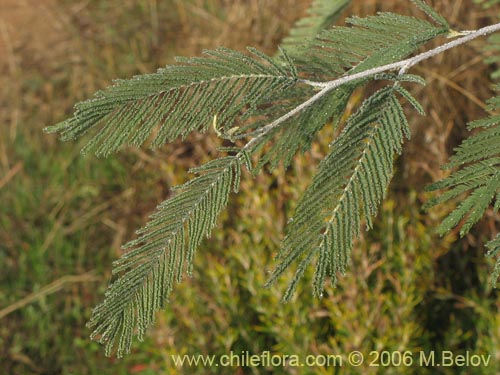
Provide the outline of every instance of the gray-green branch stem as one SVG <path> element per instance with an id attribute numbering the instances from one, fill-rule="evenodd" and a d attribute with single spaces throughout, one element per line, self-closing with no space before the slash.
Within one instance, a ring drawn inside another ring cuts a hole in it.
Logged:
<path id="1" fill-rule="evenodd" d="M 243 150 L 248 151 L 265 135 L 285 121 L 299 113 L 310 106 L 330 91 L 346 83 L 372 76 L 379 73 L 399 69 L 399 74 L 401 75 L 407 72 L 412 66 L 452 48 L 468 42 L 476 38 L 487 35 L 500 30 L 500 23 L 488 26 L 472 31 L 468 31 L 466 35 L 410 58 L 371 69 L 354 74 L 345 76 L 331 81 L 323 82 L 316 82 L 300 78 L 299 82 L 321 89 L 316 94 L 289 112 L 280 117 L 269 124 L 250 134 L 254 136 L 244 147 Z"/>

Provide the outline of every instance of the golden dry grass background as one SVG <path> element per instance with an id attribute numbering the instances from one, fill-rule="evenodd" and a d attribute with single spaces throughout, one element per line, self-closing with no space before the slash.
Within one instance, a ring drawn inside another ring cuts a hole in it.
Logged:
<path id="1" fill-rule="evenodd" d="M 436 321 L 428 318 L 429 327 L 445 325 L 437 317 L 440 313 L 464 320 L 477 316 L 454 312 L 469 309 L 485 315 L 498 310 L 499 303 L 493 292 L 481 290 L 488 269 L 482 258 L 482 235 L 492 236 L 497 220 L 491 217 L 465 241 L 454 243 L 459 252 L 450 251 L 456 234 L 440 242 L 428 234 L 444 212 L 421 215 L 418 206 L 425 198 L 422 186 L 443 175 L 439 168 L 447 159 L 453 147 L 466 135 L 465 123 L 484 116 L 484 101 L 493 95 L 488 67 L 483 62 L 482 39 L 433 58 L 414 69 L 428 79 L 428 86 L 413 91 L 428 112 L 426 118 L 411 114 L 413 137 L 399 163 L 389 202 L 384 206 L 379 231 L 369 236 L 372 242 L 359 247 L 352 269 L 337 293 L 321 302 L 308 300 L 308 284 L 304 281 L 302 297 L 311 302 L 311 310 L 297 303 L 295 314 L 273 312 L 277 327 L 258 325 L 260 317 L 268 314 L 264 307 L 255 307 L 256 312 L 245 311 L 246 304 L 220 304 L 227 294 L 234 300 L 244 299 L 232 289 L 238 283 L 225 278 L 223 265 L 235 265 L 243 273 L 236 278 L 249 278 L 264 267 L 269 268 L 289 212 L 310 177 L 324 147 L 316 147 L 298 160 L 286 176 L 280 168 L 271 175 L 243 182 L 243 192 L 222 219 L 209 252 L 200 254 L 199 268 L 209 261 L 217 272 L 182 285 L 175 304 L 169 305 L 174 315 L 161 316 L 145 348 L 149 351 L 122 365 L 104 360 L 95 346 L 88 346 L 81 315 L 100 299 L 110 274 L 111 261 L 120 255 L 119 248 L 147 218 L 157 204 L 170 195 L 170 187 L 187 179 L 184 171 L 209 157 L 218 140 L 206 135 L 197 135 L 155 151 L 130 149 L 105 162 L 79 156 L 79 142 L 61 144 L 55 137 L 42 134 L 43 127 L 68 117 L 75 102 L 85 99 L 115 79 L 152 71 L 173 61 L 173 55 L 198 56 L 204 48 L 228 47 L 240 50 L 250 45 L 272 54 L 295 20 L 303 16 L 310 0 L 135 0 L 113 1 L 83 0 L 0 0 L 0 202 L 4 203 L 0 225 L 0 255 L 6 271 L 1 280 L 0 311 L 30 296 L 34 298 L 0 320 L 0 362 L 13 373 L 138 373 L 146 362 L 154 372 L 163 365 L 168 348 L 197 343 L 197 348 L 213 349 L 220 339 L 215 333 L 254 338 L 251 328 L 235 328 L 242 313 L 254 317 L 253 327 L 269 329 L 269 337 L 289 337 L 290 348 L 298 348 L 302 334 L 308 350 L 354 349 L 371 340 L 381 347 L 414 340 L 411 335 L 424 329 L 410 321 L 412 307 L 422 304 L 420 315 L 436 315 Z M 500 15 L 498 7 L 485 10 L 468 0 L 430 2 L 456 29 L 473 29 L 496 21 Z M 385 10 L 422 16 L 408 1 L 354 0 L 344 14 L 362 16 Z M 222 244 L 228 248 L 264 248 L 266 263 L 240 255 L 227 259 Z M 309 336 L 308 329 L 281 333 L 281 320 L 294 319 L 297 325 L 314 322 L 323 341 Z M 76 342 L 92 354 L 69 354 L 58 348 L 57 336 L 74 335 Z M 252 290 L 244 291 L 271 310 L 282 309 L 275 296 Z M 65 320 L 58 327 L 66 332 L 54 332 L 46 325 L 58 321 L 56 317 L 41 321 L 40 310 L 49 316 L 58 308 Z M 415 253 L 400 255 L 396 242 L 405 243 L 403 250 L 428 246 L 427 264 Z M 394 276 L 402 265 L 437 276 L 412 279 L 411 272 Z M 493 336 L 500 336 L 499 326 L 487 322 L 480 333 L 465 331 L 456 335 L 479 335 L 490 329 Z M 190 321 L 192 299 L 203 301 L 199 321 Z M 348 345 L 325 336 L 333 329 L 351 337 Z M 41 298 L 39 292 L 63 279 L 65 285 Z M 67 283 L 66 275 L 84 275 L 93 270 L 92 278 Z M 205 326 L 207 337 L 183 339 Z M 345 322 L 326 322 L 333 310 Z M 388 302 L 380 298 L 387 288 L 395 288 Z M 465 269 L 471 266 L 470 257 L 484 275 Z M 231 220 L 233 216 L 254 226 L 249 228 Z M 387 335 L 387 342 L 376 339 L 376 335 Z M 204 290 L 202 284 L 207 280 L 212 289 Z M 467 248 L 478 255 L 463 255 Z M 479 347 L 479 339 L 466 338 Z M 465 280 L 457 287 L 457 278 Z M 408 306 L 397 305 L 407 300 Z"/>

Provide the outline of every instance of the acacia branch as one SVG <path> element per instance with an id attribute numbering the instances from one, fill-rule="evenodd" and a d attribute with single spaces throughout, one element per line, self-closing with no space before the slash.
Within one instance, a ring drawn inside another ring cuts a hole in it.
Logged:
<path id="1" fill-rule="evenodd" d="M 379 73 L 398 69 L 400 75 L 406 73 L 412 66 L 452 48 L 468 42 L 476 38 L 487 35 L 500 30 L 500 23 L 488 26 L 476 30 L 463 32 L 467 34 L 466 35 L 430 50 L 422 53 L 410 58 L 371 69 L 350 75 L 347 75 L 331 81 L 323 82 L 316 82 L 300 78 L 299 82 L 321 89 L 316 94 L 287 113 L 263 127 L 250 134 L 241 135 L 244 137 L 251 135 L 256 136 L 243 147 L 243 150 L 248 151 L 265 135 L 285 121 L 309 107 L 330 91 L 349 82 L 372 76 Z M 454 35 L 461 35 L 464 33 L 455 33 Z"/>

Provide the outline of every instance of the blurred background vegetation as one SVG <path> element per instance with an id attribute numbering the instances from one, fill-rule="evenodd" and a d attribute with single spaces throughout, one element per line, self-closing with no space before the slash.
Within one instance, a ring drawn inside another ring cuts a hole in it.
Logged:
<path id="1" fill-rule="evenodd" d="M 73 104 L 110 84 L 111 80 L 153 71 L 173 61 L 174 55 L 199 55 L 203 49 L 222 45 L 241 50 L 248 44 L 272 54 L 295 20 L 301 17 L 311 0 L 0 0 L 0 266 L 0 367 L 3 374 L 286 374 L 335 373 L 332 368 L 175 368 L 169 354 L 225 354 L 229 351 L 259 353 L 267 349 L 276 354 L 343 354 L 355 349 L 367 353 L 372 350 L 446 350 L 492 355 L 490 367 L 472 369 L 360 368 L 358 373 L 437 374 L 491 374 L 500 372 L 500 295 L 487 284 L 492 263 L 485 259 L 483 244 L 496 230 L 498 218 L 489 215 L 467 238 L 459 239 L 455 233 L 440 239 L 432 231 L 448 208 L 424 214 L 419 207 L 427 199 L 422 187 L 443 175 L 439 167 L 464 135 L 466 121 L 484 116 L 484 101 L 493 95 L 489 75 L 492 68 L 484 64 L 483 39 L 429 60 L 415 69 L 428 79 L 428 85 L 413 92 L 425 105 L 428 115 L 424 119 L 411 114 L 413 138 L 397 165 L 397 173 L 373 231 L 364 234 L 355 249 L 349 273 L 321 300 L 314 299 L 307 279 L 303 282 L 292 304 L 279 303 L 287 279 L 269 290 L 263 288 L 288 217 L 325 151 L 329 137 L 323 137 L 309 153 L 298 157 L 292 168 L 243 180 L 242 192 L 233 198 L 213 235 L 198 252 L 194 275 L 173 292 L 171 302 L 144 343 L 135 345 L 134 352 L 123 360 L 105 358 L 99 345 L 89 341 L 85 323 L 93 306 L 101 301 L 110 277 L 111 262 L 120 255 L 120 244 L 131 238 L 159 202 L 170 196 L 170 187 L 189 178 L 185 170 L 209 159 L 218 141 L 211 135 L 197 135 L 155 151 L 131 149 L 105 160 L 79 156 L 80 143 L 64 143 L 42 133 L 42 128 L 69 116 Z M 485 10 L 471 0 L 429 1 L 458 29 L 472 29 L 498 21 L 499 7 Z M 368 15 L 382 9 L 416 15 L 408 0 L 354 0 L 344 15 Z M 337 373 L 356 373 L 349 368 Z"/>

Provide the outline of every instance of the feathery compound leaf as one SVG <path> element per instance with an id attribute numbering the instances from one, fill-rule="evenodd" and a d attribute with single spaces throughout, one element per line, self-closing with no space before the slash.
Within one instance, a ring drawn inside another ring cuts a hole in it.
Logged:
<path id="1" fill-rule="evenodd" d="M 299 149 L 303 152 L 308 150 L 315 135 L 330 119 L 334 118 L 334 125 L 343 113 L 349 98 L 355 88 L 365 83 L 368 79 L 340 87 L 297 116 L 289 120 L 266 137 L 275 137 L 274 144 L 260 160 L 259 167 L 269 163 L 272 170 L 282 161 L 285 167 L 289 165 L 293 156 Z M 427 29 L 419 35 L 414 33 L 413 28 L 409 34 L 400 33 L 400 44 L 394 44 L 394 40 L 386 44 L 373 44 L 369 46 L 373 50 L 365 50 L 366 56 L 357 56 L 362 62 L 352 68 L 348 73 L 354 73 L 379 65 L 384 65 L 401 59 L 418 49 L 420 45 L 431 37 L 438 35 L 438 29 L 433 28 L 431 24 L 425 23 L 431 28 L 431 32 Z M 256 111 L 255 115 L 263 115 L 267 117 L 278 117 L 281 113 L 285 113 L 295 106 L 306 96 L 312 95 L 310 89 L 304 89 L 298 85 L 288 90 L 282 92 L 281 100 L 283 104 L 269 107 L 265 110 Z M 373 79 L 388 79 L 413 82 L 422 84 L 426 82 L 419 77 L 411 75 L 403 75 L 379 74 Z M 406 97 L 419 113 L 424 113 L 422 107 L 400 86 L 396 86 L 402 96 Z M 338 40 L 342 40 L 344 30 L 352 30 L 356 28 L 334 28 L 331 33 L 340 33 Z M 327 69 L 331 68 L 331 58 L 326 59 Z M 350 48 L 344 44 L 340 44 L 338 48 Z M 380 15 L 374 18 L 380 17 L 382 22 L 385 15 Z M 254 123 L 252 127 L 258 127 L 259 123 Z M 311 67 L 307 66 L 303 68 L 307 71 Z M 371 33 L 369 29 L 361 31 Z M 376 29 L 375 34 L 381 31 Z"/>
<path id="2" fill-rule="evenodd" d="M 199 176 L 176 188 L 177 194 L 172 198 L 160 204 L 144 228 L 138 231 L 139 237 L 125 245 L 125 249 L 132 249 L 115 262 L 113 273 L 121 276 L 109 286 L 103 303 L 96 307 L 88 324 L 94 331 L 91 337 L 106 345 L 106 354 L 110 355 L 116 345 L 118 358 L 129 352 L 134 333 L 141 341 L 148 326 L 154 322 L 156 311 L 164 306 L 175 282 L 181 282 L 184 268 L 191 275 L 193 257 L 196 249 L 204 237 L 208 235 L 214 226 L 218 215 L 227 203 L 228 196 L 231 190 L 237 191 L 240 179 L 240 167 L 243 156 L 237 155 L 214 160 L 201 167 L 191 170 Z"/>
<path id="3" fill-rule="evenodd" d="M 260 159 L 256 170 L 258 170 L 268 163 L 271 170 L 277 167 L 281 161 L 285 169 L 290 165 L 297 151 L 305 152 L 309 150 L 316 134 L 320 130 L 333 118 L 334 126 L 340 119 L 344 111 L 353 89 L 349 85 L 338 89 L 326 95 L 318 101 L 315 105 L 308 108 L 289 121 L 284 125 L 267 134 L 266 138 L 269 139 L 274 136 L 274 142 L 268 151 L 267 149 Z"/>
<path id="4" fill-rule="evenodd" d="M 431 185 L 427 189 L 431 191 L 446 189 L 444 193 L 433 198 L 426 204 L 426 208 L 449 201 L 465 194 L 466 196 L 457 207 L 447 217 L 438 228 L 438 233 L 443 235 L 459 224 L 462 219 L 466 217 L 460 232 L 462 236 L 466 234 L 474 224 L 478 222 L 495 198 L 498 202 L 500 189 L 500 118 L 497 114 L 484 119 L 469 123 L 469 129 L 482 127 L 482 131 L 464 140 L 460 146 L 455 149 L 455 153 L 446 168 L 462 167 L 446 178 Z M 500 108 L 500 96 L 489 101 L 488 109 L 493 111 Z M 495 207 L 500 204 L 495 202 Z"/>
<path id="5" fill-rule="evenodd" d="M 494 67 L 494 71 L 492 72 L 491 77 L 497 81 L 500 77 L 500 69 L 498 69 L 500 61 L 500 34 L 494 34 L 489 37 L 487 42 L 483 49 L 485 53 L 484 63 L 490 64 Z M 476 2 L 481 3 L 485 9 L 487 9 L 496 4 L 500 4 L 500 0 L 476 0 Z"/>
<path id="6" fill-rule="evenodd" d="M 395 95 L 397 91 L 393 86 L 382 89 L 366 100 L 358 111 L 350 117 L 342 133 L 331 145 L 331 152 L 320 164 L 318 172 L 299 203 L 294 216 L 287 228 L 287 234 L 283 242 L 281 251 L 278 257 L 281 261 L 273 273 L 268 284 L 273 282 L 294 262 L 301 258 L 295 275 L 284 296 L 284 300 L 290 299 L 307 265 L 317 256 L 314 290 L 316 295 L 321 296 L 323 291 L 325 276 L 330 275 L 335 285 L 337 272 L 344 273 L 349 262 L 354 238 L 359 235 L 362 214 L 365 218 L 369 229 L 371 225 L 371 218 L 376 214 L 378 205 L 383 198 L 393 172 L 394 153 L 401 153 L 404 136 L 409 137 L 409 128 L 401 106 Z"/>
<path id="7" fill-rule="evenodd" d="M 350 0 L 314 0 L 307 12 L 308 16 L 299 20 L 290 31 L 289 35 L 283 39 L 281 46 L 293 57 L 294 57 L 297 52 L 299 47 L 311 42 L 315 36 L 325 29 L 333 25 L 341 13 L 350 2 Z"/>
<path id="8" fill-rule="evenodd" d="M 484 59 L 485 63 L 490 64 L 497 67 L 500 62 L 500 34 L 494 34 L 488 38 L 488 42 L 484 48 L 484 51 L 488 53 L 488 57 Z M 500 69 L 496 68 L 491 75 L 492 79 L 500 79 Z"/>
<path id="9" fill-rule="evenodd" d="M 437 36 L 446 34 L 450 29 L 446 26 L 436 26 L 424 20 L 392 13 L 381 13 L 377 15 L 364 18 L 354 17 L 345 20 L 353 27 L 337 27 L 321 32 L 313 43 L 302 51 L 303 58 L 298 63 L 301 70 L 318 76 L 335 77 L 345 73 L 352 74 L 400 60 L 414 52 L 423 44 Z"/>
<path id="10" fill-rule="evenodd" d="M 500 62 L 500 36 L 497 32 L 489 37 L 483 49 L 484 53 L 484 62 L 487 64 L 491 64 L 494 69 L 491 74 L 491 78 L 497 81 L 500 79 L 500 68 L 499 70 Z M 481 3 L 487 9 L 497 4 L 500 4 L 500 0 L 476 0 L 476 2 Z M 500 16 L 498 12 L 496 16 Z M 489 11 L 492 12 L 492 10 Z"/>
<path id="11" fill-rule="evenodd" d="M 444 235 L 464 220 L 459 235 L 464 236 L 483 216 L 488 207 L 494 202 L 493 208 L 496 213 L 500 208 L 500 116 L 492 115 L 487 118 L 469 123 L 469 129 L 482 128 L 480 132 L 464 140 L 460 146 L 456 148 L 449 164 L 444 167 L 448 168 L 461 166 L 458 170 L 454 171 L 450 176 L 429 186 L 426 190 L 433 191 L 446 189 L 446 191 L 430 199 L 426 205 L 427 209 L 435 205 L 447 202 L 458 197 L 462 197 L 461 203 L 446 217 L 437 229 L 439 234 Z M 486 245 L 489 249 L 488 256 L 493 257 L 498 255 L 500 247 L 500 234 Z M 500 96 L 489 100 L 489 110 L 494 111 L 500 109 Z M 496 285 L 496 281 L 500 274 L 500 258 L 496 264 L 492 277 L 492 283 Z"/>
<path id="12" fill-rule="evenodd" d="M 449 29 L 443 26 L 436 26 L 424 20 L 392 13 L 380 13 L 377 15 L 364 18 L 354 17 L 345 20 L 353 27 L 335 27 L 330 30 L 323 31 L 303 54 L 308 57 L 305 63 L 299 62 L 300 68 L 316 75 L 328 77 L 342 75 L 347 69 L 349 74 L 357 73 L 374 67 L 383 65 L 400 60 L 414 52 L 423 44 L 436 37 L 447 33 Z"/>
<path id="13" fill-rule="evenodd" d="M 449 25 L 446 19 L 438 13 L 423 0 L 411 0 L 414 4 L 424 12 L 437 23 L 442 26 L 449 29 Z"/>
<path id="14" fill-rule="evenodd" d="M 124 145 L 141 145 L 154 135 L 152 146 L 159 146 L 196 130 L 204 131 L 213 121 L 215 114 L 224 131 L 229 129 L 237 116 L 248 107 L 252 107 L 265 97 L 269 98 L 274 93 L 284 89 L 296 81 L 296 68 L 290 65 L 283 68 L 278 65 L 269 57 L 253 49 L 254 58 L 222 47 L 214 51 L 205 51 L 207 57 L 199 58 L 177 58 L 181 65 L 169 66 L 153 74 L 140 75 L 128 80 L 117 80 L 113 86 L 96 93 L 95 98 L 76 104 L 74 116 L 54 126 L 45 129 L 49 132 L 58 132 L 63 140 L 67 140 L 77 138 L 93 128 L 97 128 L 94 136 L 85 147 L 83 153 L 92 150 L 98 155 L 108 155 Z"/>
<path id="15" fill-rule="evenodd" d="M 415 52 L 422 44 L 435 37 L 448 32 L 447 27 L 437 27 L 426 21 L 390 13 L 381 13 L 376 16 L 364 18 L 353 18 L 349 20 L 353 27 L 337 27 L 321 33 L 315 42 L 301 50 L 301 55 L 293 55 L 303 72 L 329 76 L 338 76 L 345 73 L 352 74 L 400 60 Z M 349 98 L 355 88 L 366 83 L 370 77 L 338 88 L 298 115 L 286 121 L 267 135 L 268 140 L 273 137 L 274 144 L 261 158 L 258 168 L 268 163 L 273 169 L 282 161 L 285 167 L 289 165 L 293 156 L 299 150 L 303 152 L 308 150 L 315 135 L 332 118 L 334 125 L 344 112 Z M 312 96 L 315 92 L 309 88 L 303 88 L 300 84 L 278 94 L 276 102 L 280 105 L 268 106 L 263 109 L 259 108 L 250 114 L 267 118 L 276 118 L 289 111 L 304 101 L 304 97 Z M 372 79 L 387 79 L 420 83 L 426 83 L 420 77 L 407 74 L 397 75 L 387 73 L 377 75 Z M 419 113 L 424 113 L 422 108 L 403 87 L 395 85 L 401 95 L 406 97 Z M 252 123 L 248 128 L 257 128 L 266 121 Z"/>

